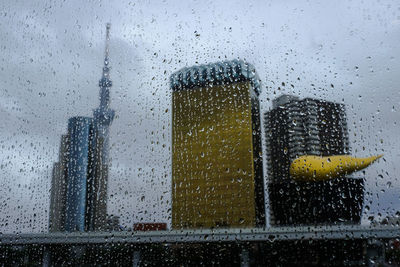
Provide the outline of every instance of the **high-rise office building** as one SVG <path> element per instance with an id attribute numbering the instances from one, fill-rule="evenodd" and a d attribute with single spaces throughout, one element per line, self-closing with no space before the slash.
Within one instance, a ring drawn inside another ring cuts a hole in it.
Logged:
<path id="1" fill-rule="evenodd" d="M 265 114 L 265 129 L 267 149 L 268 181 L 268 186 L 270 205 L 271 225 L 288 225 L 321 223 L 360 222 L 364 193 L 364 180 L 359 178 L 342 177 L 320 181 L 296 181 L 290 174 L 290 165 L 297 158 L 304 155 L 324 156 L 345 155 L 350 153 L 349 141 L 346 116 L 344 105 L 336 103 L 309 98 L 303 99 L 288 95 L 283 95 L 274 100 L 272 109 Z M 306 167 L 306 163 L 302 164 Z"/>
<path id="2" fill-rule="evenodd" d="M 104 230 L 104 226 L 107 221 L 107 193 L 108 171 L 108 165 L 103 163 L 103 154 L 102 154 L 104 146 L 103 147 L 104 142 L 102 137 L 97 136 L 96 140 L 96 144 L 91 144 L 91 153 L 92 157 L 89 165 L 91 172 L 88 176 L 87 199 L 87 211 L 86 209 L 87 228 L 91 230 Z"/>
<path id="3" fill-rule="evenodd" d="M 85 231 L 86 221 L 87 196 L 88 178 L 88 174 L 92 171 L 89 167 L 89 162 L 94 155 L 90 155 L 90 143 L 93 138 L 93 126 L 92 118 L 84 117 L 73 117 L 69 119 L 68 128 L 68 133 L 70 138 L 68 166 L 67 187 L 66 212 L 66 218 L 65 231 Z"/>
<path id="4" fill-rule="evenodd" d="M 110 90 L 112 83 L 109 77 L 110 68 L 109 65 L 109 47 L 108 43 L 109 37 L 110 24 L 107 24 L 106 33 L 106 44 L 104 64 L 102 76 L 99 82 L 100 92 L 100 104 L 98 108 L 94 110 L 94 117 L 73 117 L 69 119 L 67 141 L 68 146 L 64 148 L 65 152 L 62 161 L 60 156 L 60 162 L 56 164 L 53 170 L 52 193 L 51 199 L 50 226 L 50 231 L 91 231 L 104 229 L 106 227 L 107 215 L 107 192 L 108 170 L 109 129 L 114 117 L 114 112 L 110 107 Z M 63 195 L 57 193 L 61 191 Z"/>
<path id="5" fill-rule="evenodd" d="M 261 149 L 260 109 L 259 104 L 260 83 L 253 66 L 242 61 L 235 60 L 219 63 L 185 68 L 171 75 L 172 101 L 172 228 L 245 227 L 265 226 L 264 188 Z"/>
<path id="6" fill-rule="evenodd" d="M 67 182 L 67 165 L 68 153 L 69 139 L 68 135 L 62 135 L 61 142 L 59 152 L 59 162 L 54 163 L 52 175 L 52 185 L 50 205 L 49 228 L 51 232 L 57 232 L 65 230 L 65 214 L 66 204 Z"/>

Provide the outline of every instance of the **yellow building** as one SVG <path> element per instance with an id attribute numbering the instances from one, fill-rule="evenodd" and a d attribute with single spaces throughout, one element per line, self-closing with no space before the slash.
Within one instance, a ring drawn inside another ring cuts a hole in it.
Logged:
<path id="1" fill-rule="evenodd" d="M 260 118 L 258 95 L 260 91 L 260 84 L 254 69 L 251 65 L 237 60 L 183 69 L 171 75 L 172 100 L 172 227 L 176 229 L 185 228 L 238 227 L 256 227 L 265 225 L 264 190 L 261 151 Z"/>

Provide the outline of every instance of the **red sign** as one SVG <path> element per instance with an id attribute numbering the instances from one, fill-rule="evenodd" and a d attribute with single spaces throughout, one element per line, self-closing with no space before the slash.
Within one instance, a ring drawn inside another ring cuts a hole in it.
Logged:
<path id="1" fill-rule="evenodd" d="M 135 223 L 133 226 L 133 230 L 136 231 L 154 231 L 167 230 L 167 224 L 165 223 Z"/>

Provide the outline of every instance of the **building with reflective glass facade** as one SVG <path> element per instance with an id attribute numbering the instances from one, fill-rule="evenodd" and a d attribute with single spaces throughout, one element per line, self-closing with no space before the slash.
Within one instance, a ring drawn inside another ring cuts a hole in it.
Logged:
<path id="1" fill-rule="evenodd" d="M 265 226 L 264 194 L 261 149 L 260 113 L 259 104 L 260 83 L 253 66 L 242 61 L 236 60 L 182 69 L 171 76 L 172 98 L 172 228 L 251 227 Z"/>
<path id="2" fill-rule="evenodd" d="M 68 126 L 68 135 L 66 135 L 66 142 L 62 141 L 60 152 L 60 162 L 55 164 L 53 171 L 51 200 L 50 207 L 50 231 L 92 231 L 105 229 L 107 220 L 107 194 L 108 172 L 109 129 L 114 117 L 115 112 L 110 107 L 110 89 L 113 83 L 110 79 L 109 54 L 108 44 L 110 24 L 107 24 L 106 33 L 106 47 L 105 52 L 104 65 L 101 78 L 99 82 L 100 92 L 100 106 L 93 111 L 93 118 L 89 117 L 73 117 L 69 119 Z"/>
<path id="3" fill-rule="evenodd" d="M 87 196 L 87 187 L 89 168 L 89 160 L 93 156 L 89 154 L 90 150 L 90 143 L 93 138 L 93 119 L 88 117 L 74 117 L 69 119 L 68 128 L 68 132 L 70 139 L 69 151 L 67 189 L 65 231 L 85 231 L 85 223 Z"/>
<path id="4" fill-rule="evenodd" d="M 337 155 L 345 155 L 350 153 L 349 141 L 345 108 L 343 104 L 309 98 L 301 99 L 295 96 L 283 95 L 274 100 L 272 109 L 265 113 L 266 152 L 268 173 L 268 188 L 270 204 L 271 225 L 290 225 L 324 223 L 354 222 L 360 222 L 364 195 L 364 179 L 344 177 L 323 181 L 296 181 L 290 177 L 289 171 L 291 162 L 298 157 L 304 155 L 328 156 Z"/>

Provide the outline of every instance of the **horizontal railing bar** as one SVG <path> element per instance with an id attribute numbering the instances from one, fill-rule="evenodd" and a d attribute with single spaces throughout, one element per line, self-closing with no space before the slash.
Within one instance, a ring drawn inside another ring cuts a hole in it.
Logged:
<path id="1" fill-rule="evenodd" d="M 388 226 L 374 226 L 334 225 L 336 226 L 310 226 L 288 227 L 278 227 L 250 229 L 225 229 L 181 230 L 159 231 L 149 231 L 145 232 L 137 231 L 101 232 L 37 233 L 5 234 L 0 234 L 0 245 L 50 244 L 96 244 L 119 243 L 146 244 L 144 243 L 181 243 L 222 242 L 271 241 L 298 240 L 339 240 L 344 239 L 348 240 L 355 239 L 388 239 L 400 237 L 400 227 Z"/>

